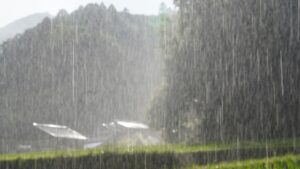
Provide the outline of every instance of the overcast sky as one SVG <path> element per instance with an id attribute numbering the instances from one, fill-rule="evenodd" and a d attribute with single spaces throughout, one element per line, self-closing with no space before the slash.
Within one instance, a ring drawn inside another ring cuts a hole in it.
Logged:
<path id="1" fill-rule="evenodd" d="M 76 9 L 81 5 L 85 5 L 89 3 L 96 3 L 100 4 L 102 2 L 107 5 L 112 4 L 119 10 L 123 10 L 125 7 L 128 8 L 131 13 L 138 14 L 144 14 L 149 15 L 158 13 L 159 5 L 161 2 L 165 2 L 169 7 L 173 7 L 172 0 L 0 0 L 0 27 L 1 27 L 20 18 L 36 13 L 48 12 L 55 16 L 60 9 L 64 9 L 70 12 Z"/>

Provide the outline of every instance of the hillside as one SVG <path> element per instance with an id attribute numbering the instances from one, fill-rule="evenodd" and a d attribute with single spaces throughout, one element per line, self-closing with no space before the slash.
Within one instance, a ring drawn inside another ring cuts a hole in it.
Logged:
<path id="1" fill-rule="evenodd" d="M 88 136 L 97 136 L 102 130 L 102 123 L 115 119 L 136 120 L 144 121 L 144 112 L 155 86 L 160 82 L 161 62 L 157 54 L 157 48 L 156 44 L 157 36 L 156 30 L 157 26 L 157 18 L 153 17 L 132 15 L 125 12 L 117 12 L 113 6 L 107 8 L 103 5 L 92 4 L 82 7 L 70 14 L 62 10 L 54 19 L 47 18 L 33 29 L 29 29 L 23 34 L 3 43 L 0 49 L 0 62 L 1 66 L 0 75 L 0 91 L 1 95 L 0 107 L 1 115 L 0 130 L 5 141 L 12 139 L 23 140 L 38 139 L 31 131 L 32 122 L 61 124 L 69 126 Z"/>
<path id="2" fill-rule="evenodd" d="M 23 18 L 17 20 L 1 28 L 0 29 L 0 44 L 6 40 L 12 38 L 16 35 L 22 33 L 27 29 L 35 27 L 38 23 L 40 23 L 43 19 L 47 17 L 51 18 L 51 15 L 48 13 L 36 13 Z"/>

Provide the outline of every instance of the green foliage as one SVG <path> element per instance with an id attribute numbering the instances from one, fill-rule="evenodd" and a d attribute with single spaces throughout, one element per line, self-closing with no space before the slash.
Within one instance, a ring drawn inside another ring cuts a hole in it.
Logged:
<path id="1" fill-rule="evenodd" d="M 284 1 L 278 0 L 271 1 L 249 0 L 222 0 L 218 1 L 204 0 L 199 1 L 191 0 L 176 0 L 175 4 L 179 7 L 178 18 L 178 27 L 171 43 L 165 43 L 167 50 L 171 51 L 166 61 L 165 82 L 165 89 L 158 98 L 159 105 L 155 104 L 153 110 L 164 112 L 160 116 L 156 116 L 158 121 L 163 118 L 163 123 L 165 134 L 170 142 L 199 143 L 221 140 L 226 141 L 233 141 L 246 139 L 293 138 L 299 136 L 299 120 L 300 98 L 298 93 L 299 89 L 299 73 L 298 69 L 300 65 L 299 58 L 299 13 L 297 0 Z"/>

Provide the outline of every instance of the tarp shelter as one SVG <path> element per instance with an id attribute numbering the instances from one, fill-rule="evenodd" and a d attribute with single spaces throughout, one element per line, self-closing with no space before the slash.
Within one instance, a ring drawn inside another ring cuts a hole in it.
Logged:
<path id="1" fill-rule="evenodd" d="M 133 122 L 123 121 L 116 121 L 117 124 L 123 127 L 131 129 L 148 129 L 150 128 L 146 125 L 142 123 Z"/>
<path id="2" fill-rule="evenodd" d="M 85 136 L 81 134 L 76 131 L 69 128 L 70 127 L 65 126 L 50 124 L 45 124 L 33 123 L 33 127 L 34 126 L 39 129 L 54 137 L 59 138 L 63 138 L 79 140 L 86 140 L 89 139 Z"/>

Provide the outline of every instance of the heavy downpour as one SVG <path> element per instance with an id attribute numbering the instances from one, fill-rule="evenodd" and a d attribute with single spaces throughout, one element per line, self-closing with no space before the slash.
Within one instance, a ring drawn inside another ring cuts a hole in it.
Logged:
<path id="1" fill-rule="evenodd" d="M 0 7 L 0 169 L 251 169 L 300 169 L 300 0 L 122 0 L 67 0 L 63 2 L 58 0 L 23 0 L 2 0 Z"/>

